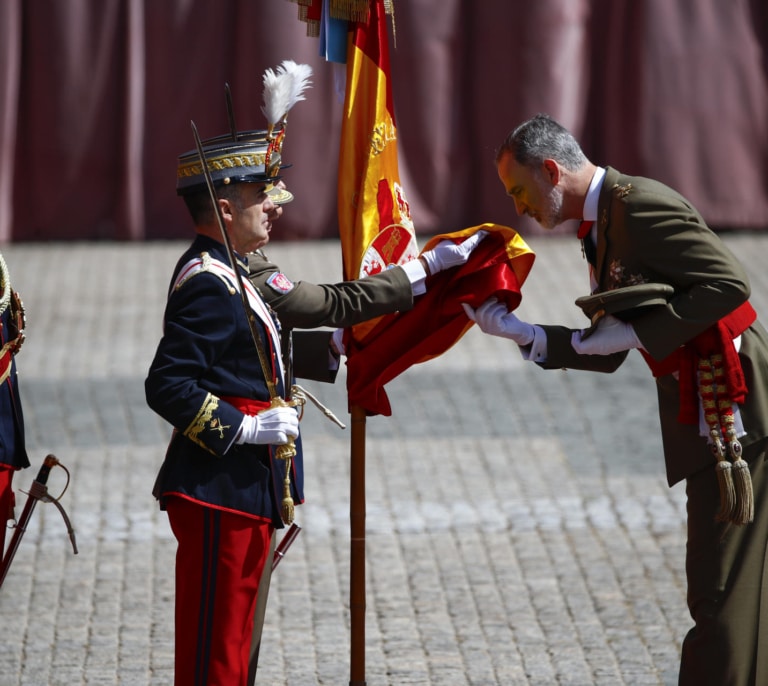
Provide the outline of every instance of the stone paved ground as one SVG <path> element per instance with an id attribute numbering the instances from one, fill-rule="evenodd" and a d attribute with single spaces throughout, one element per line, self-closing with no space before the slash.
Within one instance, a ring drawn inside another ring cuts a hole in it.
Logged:
<path id="1" fill-rule="evenodd" d="M 636 352 L 613 376 L 542 370 L 523 362 L 511 343 L 472 331 L 444 356 L 409 370 L 387 387 L 394 415 L 367 421 L 367 567 L 366 682 L 371 686 L 429 684 L 438 686 L 675 684 L 680 643 L 690 624 L 684 600 L 684 491 L 666 488 L 652 380 Z M 39 505 L 0 594 L 0 686 L 163 685 L 172 683 L 174 541 L 149 492 L 170 431 L 144 404 L 143 380 L 158 340 L 166 285 L 182 243 L 107 244 L 12 244 L 2 249 L 28 311 L 28 340 L 19 357 L 33 468 L 18 476 L 17 487 L 27 489 L 46 453 L 53 452 L 71 471 L 71 483 L 62 500 L 76 528 L 80 553 L 73 555 L 58 513 L 52 505 Z M 296 686 L 349 683 L 349 435 L 309 408 L 302 423 L 307 454 L 307 504 L 297 511 L 303 531 L 273 578 L 258 683 Z M 529 322 L 583 324 L 572 299 L 586 292 L 586 274 L 574 240 L 541 237 L 529 243 L 539 254 L 518 313 Z M 335 281 L 341 276 L 337 241 L 273 245 L 268 252 L 290 274 L 316 281 Z M 768 279 L 762 263 L 768 250 L 768 236 L 735 234 L 725 238 L 747 266 L 753 282 L 753 305 L 768 318 Z M 334 385 L 307 385 L 342 418 L 347 419 L 344 376 Z M 63 470 L 55 469 L 49 484 L 52 494 L 64 487 Z"/>

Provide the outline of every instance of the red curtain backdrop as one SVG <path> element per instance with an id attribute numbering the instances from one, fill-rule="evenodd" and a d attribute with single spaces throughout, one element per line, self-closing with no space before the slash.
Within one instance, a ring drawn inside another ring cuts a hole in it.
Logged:
<path id="1" fill-rule="evenodd" d="M 494 150 L 514 124 L 538 112 L 548 112 L 574 131 L 593 160 L 631 173 L 656 176 L 690 197 L 714 228 L 768 229 L 768 5 L 762 0 L 635 0 L 626 3 L 613 0 L 395 0 L 395 32 L 390 47 L 401 181 L 407 190 L 416 232 L 425 236 L 489 222 L 507 224 L 528 235 L 541 232 L 531 221 L 517 218 L 497 179 L 493 162 Z M 261 79 L 264 69 L 291 58 L 314 68 L 313 86 L 290 115 L 283 158 L 294 165 L 285 176 L 296 198 L 275 230 L 274 240 L 337 237 L 336 190 L 341 103 L 335 88 L 336 69 L 318 57 L 318 39 L 307 37 L 296 4 L 283 0 L 3 0 L 0 4 L 0 241 L 99 239 L 132 240 L 188 237 L 190 224 L 175 190 L 176 155 L 194 147 L 189 120 L 193 120 L 205 138 L 227 130 L 224 82 L 231 84 L 238 128 L 262 128 Z"/>

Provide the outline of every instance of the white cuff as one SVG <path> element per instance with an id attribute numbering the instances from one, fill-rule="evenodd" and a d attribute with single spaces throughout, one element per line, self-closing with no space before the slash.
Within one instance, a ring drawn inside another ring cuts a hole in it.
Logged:
<path id="1" fill-rule="evenodd" d="M 235 443 L 242 444 L 252 442 L 258 430 L 258 419 L 254 416 L 245 414 L 235 438 Z"/>
<path id="2" fill-rule="evenodd" d="M 344 329 L 338 328 L 331 334 L 330 346 L 331 354 L 340 356 L 345 355 L 344 336 Z"/>
<path id="3" fill-rule="evenodd" d="M 645 350 L 644 346 L 637 335 L 636 331 L 630 323 L 629 328 L 631 334 L 631 338 L 633 339 L 634 349 Z"/>
<path id="4" fill-rule="evenodd" d="M 534 333 L 534 339 L 532 343 L 524 347 L 520 347 L 521 354 L 523 359 L 539 363 L 546 363 L 548 354 L 547 347 L 547 338 L 546 333 L 542 327 L 538 325 L 533 325 Z"/>
<path id="5" fill-rule="evenodd" d="M 426 287 L 425 282 L 427 275 L 421 260 L 413 259 L 400 266 L 405 272 L 411 284 L 413 295 L 416 296 L 426 293 Z"/>

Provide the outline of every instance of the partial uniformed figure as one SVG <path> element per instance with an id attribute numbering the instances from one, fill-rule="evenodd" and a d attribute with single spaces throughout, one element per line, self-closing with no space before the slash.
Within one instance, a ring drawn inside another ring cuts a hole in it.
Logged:
<path id="1" fill-rule="evenodd" d="M 592 293 L 577 300 L 593 323 L 583 331 L 561 326 L 528 324 L 492 300 L 468 312 L 484 332 L 514 340 L 526 358 L 546 369 L 577 369 L 612 373 L 626 360 L 629 350 L 639 349 L 655 378 L 667 477 L 670 486 L 685 479 L 687 499 L 687 531 L 686 568 L 688 605 L 694 624 L 683 641 L 679 680 L 680 686 L 760 686 L 768 683 L 768 440 L 768 336 L 749 303 L 750 287 L 744 268 L 687 199 L 669 187 L 649 178 L 630 176 L 590 163 L 571 134 L 547 115 L 539 115 L 519 125 L 503 143 L 496 157 L 498 176 L 519 213 L 532 216 L 546 229 L 570 219 L 583 220 L 579 230 Z"/>
<path id="2" fill-rule="evenodd" d="M 23 413 L 19 390 L 16 363 L 16 357 L 24 340 L 25 314 L 19 294 L 12 288 L 9 270 L 2 254 L 0 254 L 0 512 L 0 559 L 5 549 L 6 524 L 8 520 L 14 519 L 15 495 L 12 486 L 13 477 L 15 472 L 30 465 L 26 451 Z"/>

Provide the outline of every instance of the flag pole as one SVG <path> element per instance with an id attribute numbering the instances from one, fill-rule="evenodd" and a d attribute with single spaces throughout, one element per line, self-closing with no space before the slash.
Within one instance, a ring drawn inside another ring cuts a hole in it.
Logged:
<path id="1" fill-rule="evenodd" d="M 360 405 L 354 405 L 350 408 L 351 418 L 351 430 L 350 449 L 351 453 L 350 476 L 350 616 L 351 635 L 350 646 L 350 686 L 365 686 L 365 662 L 366 552 L 365 548 L 366 524 L 365 462 L 366 456 L 366 412 Z"/>
<path id="2" fill-rule="evenodd" d="M 405 245 L 401 245 L 400 235 L 407 237 L 413 233 L 408 208 L 399 185 L 395 128 L 389 73 L 389 60 L 385 0 L 364 0 L 353 5 L 366 5 L 364 13 L 351 12 L 341 24 L 332 20 L 327 2 L 322 2 L 322 10 L 329 12 L 326 23 L 326 45 L 334 44 L 332 34 L 336 33 L 346 64 L 345 102 L 340 144 L 338 194 L 339 231 L 342 247 L 344 280 L 363 278 L 363 262 L 368 255 L 381 269 L 405 259 Z M 366 500 L 365 485 L 366 411 L 361 404 L 351 401 L 349 405 L 351 424 L 350 455 L 350 686 L 365 686 L 366 616 Z M 384 230 L 395 225 L 403 228 L 392 248 Z M 358 323 L 350 339 L 359 341 L 364 334 Z M 373 322 L 367 322 L 362 329 L 370 330 Z M 380 235 L 384 245 L 374 245 Z M 354 346 L 346 346 L 348 358 Z M 375 255 L 380 248 L 384 252 L 375 259 Z"/>

